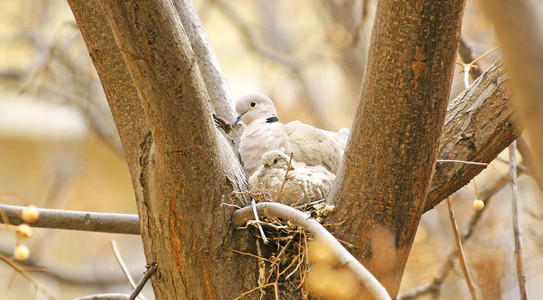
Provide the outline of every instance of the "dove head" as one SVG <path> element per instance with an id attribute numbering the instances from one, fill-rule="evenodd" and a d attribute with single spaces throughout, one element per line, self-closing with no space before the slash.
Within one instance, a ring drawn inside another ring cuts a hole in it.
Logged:
<path id="1" fill-rule="evenodd" d="M 289 156 L 288 156 L 283 152 L 279 150 L 275 150 L 267 152 L 262 156 L 261 161 L 262 165 L 263 165 L 267 168 L 285 169 L 286 171 L 290 158 Z M 290 169 L 294 169 L 294 160 L 292 160 L 291 164 Z"/>
<path id="2" fill-rule="evenodd" d="M 277 112 L 271 99 L 266 96 L 262 94 L 251 94 L 240 97 L 236 103 L 236 112 L 239 114 L 232 124 L 233 128 L 239 121 L 243 121 L 247 125 L 248 125 L 255 120 L 259 119 L 263 119 L 270 120 L 273 122 L 277 121 Z"/>

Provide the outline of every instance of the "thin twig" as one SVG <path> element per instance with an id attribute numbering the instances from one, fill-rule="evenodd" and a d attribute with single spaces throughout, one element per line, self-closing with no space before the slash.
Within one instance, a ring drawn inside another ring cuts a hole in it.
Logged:
<path id="1" fill-rule="evenodd" d="M 5 262 L 9 265 L 32 285 L 46 296 L 51 299 L 51 295 L 47 292 L 47 290 L 40 286 L 33 278 L 28 275 L 24 268 L 12 260 L 2 254 L 0 254 L 0 260 L 4 261 Z"/>
<path id="2" fill-rule="evenodd" d="M 288 242 L 284 245 L 279 253 L 276 257 L 272 262 L 270 267 L 274 267 L 279 262 L 281 257 L 285 252 L 285 251 L 288 247 L 292 241 L 293 239 L 293 237 L 291 236 L 289 236 Z"/>
<path id="3" fill-rule="evenodd" d="M 328 244 L 335 253 L 340 263 L 350 269 L 353 273 L 364 285 L 373 296 L 377 299 L 391 299 L 387 291 L 375 277 L 338 242 L 336 238 L 314 219 L 310 217 L 305 213 L 283 204 L 272 202 L 258 203 L 255 206 L 260 213 L 269 217 L 280 218 L 284 220 L 288 220 L 298 225 L 311 232 L 315 239 L 319 239 Z M 246 223 L 251 218 L 253 214 L 250 207 L 245 207 L 235 211 L 233 217 L 233 226 L 238 227 Z"/>
<path id="4" fill-rule="evenodd" d="M 269 260 L 263 257 L 246 252 L 238 251 L 240 250 L 233 249 L 232 251 L 240 254 L 253 257 L 257 259 L 267 261 L 269 262 Z"/>
<path id="5" fill-rule="evenodd" d="M 136 284 L 129 271 L 119 251 L 115 240 L 110 240 L 110 245 L 114 254 L 114 255 L 122 270 L 132 289 L 136 289 Z"/>
<path id="6" fill-rule="evenodd" d="M 515 248 L 515 255 L 517 275 L 520 292 L 520 298 L 523 300 L 527 299 L 526 286 L 526 277 L 524 273 L 523 260 L 523 251 L 522 234 L 518 214 L 518 203 L 517 180 L 516 157 L 516 140 L 510 144 L 509 149 L 510 177 L 510 182 L 512 194 L 512 212 L 513 228 Z"/>
<path id="7" fill-rule="evenodd" d="M 260 224 L 260 219 L 259 221 L 258 213 L 256 208 L 256 204 L 254 199 L 252 199 L 251 202 L 253 213 L 256 221 L 257 227 L 259 230 L 261 234 L 263 242 L 266 244 L 270 243 L 269 242 Z"/>
<path id="8" fill-rule="evenodd" d="M 473 80 L 477 79 L 478 77 L 482 75 L 483 71 L 480 65 L 476 62 L 474 62 L 475 58 L 472 50 L 468 43 L 464 37 L 465 36 L 461 36 L 460 41 L 460 43 L 458 51 L 461 58 L 464 63 L 468 62 L 473 62 L 473 63 L 474 67 L 471 71 L 470 73 Z"/>
<path id="9" fill-rule="evenodd" d="M 457 64 L 461 65 L 463 67 L 464 77 L 464 84 L 466 89 L 468 89 L 470 85 L 469 84 L 469 74 L 472 69 L 476 70 L 480 67 L 476 63 L 481 59 L 488 55 L 499 48 L 501 48 L 498 46 L 488 51 L 482 55 L 468 63 L 464 63 L 458 60 L 457 59 Z"/>
<path id="10" fill-rule="evenodd" d="M 476 162 L 467 161 L 459 160 L 451 160 L 445 159 L 447 160 L 439 159 L 435 161 L 438 163 L 446 163 L 450 162 L 455 163 L 461 163 L 475 165 L 479 165 L 486 166 L 490 165 L 488 163 Z"/>
<path id="11" fill-rule="evenodd" d="M 526 173 L 529 173 L 527 167 L 521 164 L 517 164 L 516 167 L 516 169 Z M 496 159 L 498 161 L 504 163 L 508 165 L 510 165 L 510 164 L 509 160 L 506 159 L 498 156 Z M 517 141 L 518 143 L 518 138 Z"/>
<path id="12" fill-rule="evenodd" d="M 275 224 L 263 221 L 258 221 L 252 220 L 247 223 L 253 225 L 255 224 L 259 224 L 264 225 L 271 227 L 275 229 L 285 229 L 290 227 L 287 225 L 275 225 Z"/>
<path id="13" fill-rule="evenodd" d="M 495 51 L 501 47 L 502 46 L 498 46 L 488 51 L 481 55 L 477 58 L 469 63 L 471 65 L 475 64 L 476 63 L 481 59 L 485 57 L 491 53 Z"/>
<path id="14" fill-rule="evenodd" d="M 467 284 L 472 298 L 473 300 L 477 300 L 476 291 L 473 285 L 470 277 L 469 272 L 465 259 L 463 251 L 462 244 L 459 237 L 458 230 L 453 211 L 450 196 L 446 199 L 449 211 L 451 225 L 454 235 L 457 247 L 458 258 L 460 262 L 464 275 Z"/>
<path id="15" fill-rule="evenodd" d="M 139 294 L 145 285 L 152 275 L 156 272 L 158 265 L 156 262 L 153 263 L 147 266 L 147 270 L 142 278 L 134 290 L 130 295 L 128 299 L 129 300 L 134 300 Z"/>
<path id="16" fill-rule="evenodd" d="M 251 293 L 259 289 L 268 287 L 276 284 L 274 283 L 269 283 L 262 286 L 258 286 L 241 294 L 241 295 L 235 298 L 234 300 L 238 300 L 242 298 L 242 297 Z"/>
<path id="17" fill-rule="evenodd" d="M 276 199 L 275 201 L 279 203 L 282 203 L 281 199 L 283 188 L 284 190 L 285 181 L 286 183 L 287 178 L 290 168 L 293 157 L 293 153 L 290 153 L 290 157 L 289 161 L 287 165 L 287 169 L 285 175 L 280 189 Z"/>

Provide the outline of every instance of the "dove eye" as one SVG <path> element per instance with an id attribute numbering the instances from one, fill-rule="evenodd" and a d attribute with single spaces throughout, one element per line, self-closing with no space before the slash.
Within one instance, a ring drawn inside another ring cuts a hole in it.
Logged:
<path id="1" fill-rule="evenodd" d="M 256 106 L 256 102 L 254 101 L 253 100 L 250 104 L 251 107 L 255 107 Z"/>
<path id="2" fill-rule="evenodd" d="M 273 164 L 276 164 L 278 161 L 277 157 L 275 160 L 274 158 Z"/>

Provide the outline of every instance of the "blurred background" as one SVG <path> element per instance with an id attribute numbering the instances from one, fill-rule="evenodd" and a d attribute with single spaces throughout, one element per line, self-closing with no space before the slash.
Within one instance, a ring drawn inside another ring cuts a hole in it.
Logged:
<path id="1" fill-rule="evenodd" d="M 0 203 L 18 205 L 32 204 L 39 207 L 114 213 L 137 213 L 128 170 L 104 94 L 67 2 L 59 0 L 23 0 L 0 2 Z M 237 0 L 197 0 L 195 4 L 216 54 L 226 75 L 235 98 L 247 93 L 262 92 L 274 99 L 282 123 L 297 120 L 330 130 L 351 126 L 358 100 L 374 14 L 375 0 Z M 145 265 L 140 237 L 44 229 L 35 229 L 33 237 L 24 243 L 30 247 L 31 257 L 24 266 L 46 268 L 27 273 L 55 299 L 70 299 L 96 293 L 128 293 L 130 289 L 109 245 L 109 240 L 114 239 L 133 276 L 139 281 Z M 484 299 L 515 299 L 519 296 L 515 269 L 509 186 L 497 190 L 464 248 L 475 285 Z M 430 283 L 455 246 L 445 202 L 423 216 L 402 283 L 402 292 Z M 524 241 L 528 296 L 543 294 L 543 227 L 540 192 L 528 175 L 519 177 L 520 217 Z M 463 38 L 474 59 L 497 46 L 490 26 L 482 17 L 474 1 L 468 1 L 463 26 Z M 2 299 L 47 299 L 46 295 L 6 264 L 0 261 L 0 290 Z M 452 197 L 456 217 L 461 233 L 474 212 L 475 191 L 472 182 Z M 455 265 L 441 287 L 441 299 L 470 298 L 460 267 Z M 480 191 L 491 186 L 509 170 L 507 163 L 496 161 L 475 179 Z M 10 257 L 16 244 L 13 231 L 7 226 L 0 234 L 0 252 Z M 452 99 L 464 90 L 462 67 L 458 66 L 451 92 Z M 500 56 L 499 49 L 479 61 L 482 71 L 486 69 Z M 152 300 L 152 292 L 148 287 L 144 294 Z M 500 155 L 507 160 L 506 151 Z M 427 295 L 419 299 L 432 299 Z"/>

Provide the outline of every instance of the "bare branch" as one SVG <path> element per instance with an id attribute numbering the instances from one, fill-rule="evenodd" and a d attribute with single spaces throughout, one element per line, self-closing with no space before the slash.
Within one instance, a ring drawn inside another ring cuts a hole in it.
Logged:
<path id="1" fill-rule="evenodd" d="M 271 202 L 263 202 L 255 205 L 259 214 L 274 218 L 279 218 L 290 221 L 302 227 L 311 232 L 314 238 L 324 241 L 336 254 L 341 264 L 345 265 L 356 274 L 357 277 L 371 293 L 377 299 L 391 299 L 387 291 L 363 265 L 358 261 L 339 243 L 337 239 L 320 224 L 315 220 L 303 212 L 283 204 Z M 253 216 L 252 207 L 248 206 L 235 211 L 233 217 L 233 227 L 239 227 L 245 225 Z"/>
<path id="2" fill-rule="evenodd" d="M 468 286 L 472 300 L 477 300 L 476 291 L 471 280 L 468 267 L 466 263 L 461 241 L 459 237 L 457 224 L 455 219 L 451 201 L 450 197 L 447 197 L 447 203 L 449 211 L 451 225 L 455 239 L 456 244 L 457 248 L 457 256 L 460 262 L 463 271 L 464 277 Z"/>
<path id="3" fill-rule="evenodd" d="M 6 263 L 23 277 L 29 283 L 32 285 L 39 291 L 51 299 L 51 297 L 47 290 L 40 285 L 33 279 L 28 274 L 25 270 L 25 269 L 12 259 L 9 258 L 3 255 L 0 255 L 0 260 L 4 261 Z"/>
<path id="4" fill-rule="evenodd" d="M 30 225 L 34 227 L 60 229 L 88 231 L 125 234 L 133 234 L 140 235 L 138 215 L 104 213 L 86 212 L 71 211 L 51 209 L 43 209 L 39 209 L 40 216 L 38 220 Z M 22 211 L 25 207 L 0 204 L 0 209 L 4 211 L 8 219 L 7 221 L 0 218 L 0 223 L 4 223 L 14 225 L 18 225 L 24 223 L 20 217 Z"/>
<path id="5" fill-rule="evenodd" d="M 136 286 L 136 284 L 131 275 L 118 249 L 117 244 L 115 240 L 110 240 L 110 245 L 117 261 L 130 285 L 133 290 Z"/>
<path id="6" fill-rule="evenodd" d="M 510 182 L 512 197 L 512 215 L 514 239 L 516 268 L 520 292 L 520 298 L 523 300 L 527 300 L 526 285 L 526 277 L 524 272 L 523 259 L 523 250 L 522 235 L 518 215 L 518 202 L 517 179 L 516 152 L 516 143 L 515 141 L 509 146 Z"/>
<path id="7" fill-rule="evenodd" d="M 459 49 L 459 53 L 460 57 L 465 64 L 469 64 L 475 60 L 476 58 L 471 48 L 463 35 L 462 34 L 460 41 Z M 470 69 L 470 74 L 473 80 L 475 80 L 483 74 L 483 72 L 481 66 L 476 62 L 472 64 L 476 67 Z"/>
<path id="8" fill-rule="evenodd" d="M 152 275 L 156 272 L 158 266 L 156 262 L 149 265 L 144 275 L 134 290 L 129 297 L 128 300 L 133 300 L 136 298 Z"/>

